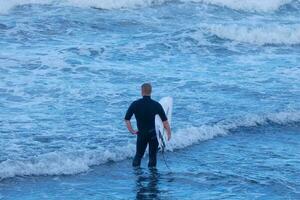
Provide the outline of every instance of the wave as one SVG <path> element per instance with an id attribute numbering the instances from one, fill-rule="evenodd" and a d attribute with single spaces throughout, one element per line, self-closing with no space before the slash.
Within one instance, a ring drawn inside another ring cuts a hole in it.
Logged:
<path id="1" fill-rule="evenodd" d="M 2 1 L 1 4 L 0 9 L 0 13 L 7 13 L 8 11 L 16 6 L 20 6 L 30 4 L 48 4 L 54 2 L 50 0 L 11 0 L 9 1 Z"/>
<path id="2" fill-rule="evenodd" d="M 46 4 L 61 5 L 65 5 L 81 7 L 93 7 L 101 9 L 112 9 L 129 8 L 133 8 L 143 6 L 143 7 L 148 6 L 155 4 L 159 4 L 163 3 L 168 0 L 64 0 L 60 1 L 56 0 L 12 0 L 4 2 L 3 2 L 0 8 L 0 13 L 6 13 L 11 9 L 16 6 L 26 5 L 31 4 Z"/>
<path id="3" fill-rule="evenodd" d="M 128 146 L 118 147 L 112 150 L 105 149 L 103 148 L 97 151 L 84 151 L 65 153 L 57 152 L 53 152 L 37 156 L 29 160 L 7 160 L 0 163 L 0 180 L 17 176 L 42 175 L 67 175 L 76 174 L 88 171 L 91 166 L 99 165 L 105 163 L 109 161 L 119 161 L 134 156 L 135 147 L 132 143 L 127 145 Z"/>
<path id="4" fill-rule="evenodd" d="M 0 179 L 11 178 L 17 176 L 42 175 L 69 175 L 89 171 L 91 166 L 99 165 L 111 161 L 118 161 L 133 157 L 135 150 L 135 144 L 128 144 L 128 145 L 108 150 L 103 148 L 97 151 L 95 151 L 64 153 L 54 152 L 37 156 L 29 160 L 7 160 L 0 163 Z M 173 134 L 172 139 L 168 144 L 167 149 L 168 151 L 172 151 L 176 149 L 180 149 L 206 140 L 213 139 L 214 137 L 227 135 L 232 131 L 244 127 L 253 127 L 270 123 L 274 123 L 283 125 L 300 122 L 300 112 L 293 111 L 295 112 L 282 112 L 264 115 L 249 115 L 240 119 L 230 120 L 225 120 L 212 125 L 203 125 L 199 127 L 190 127 L 179 130 Z"/>
<path id="5" fill-rule="evenodd" d="M 209 30 L 207 31 L 220 38 L 227 39 L 238 42 L 255 44 L 260 45 L 295 45 L 300 44 L 300 25 L 290 26 L 278 26 L 256 27 L 251 28 L 249 27 L 245 27 L 237 25 L 214 25 L 206 28 Z"/>
<path id="6" fill-rule="evenodd" d="M 86 7 L 94 7 L 104 9 L 114 9 L 127 8 L 144 7 L 156 4 L 161 4 L 167 1 L 168 0 L 97 0 L 99 1 L 91 0 L 67 0 L 67 4 L 72 5 Z"/>
<path id="7" fill-rule="evenodd" d="M 178 131 L 173 135 L 172 140 L 168 143 L 167 150 L 172 151 L 176 149 L 180 149 L 197 143 L 203 141 L 211 139 L 218 136 L 224 136 L 229 134 L 230 132 L 239 128 L 248 127 L 252 127 L 264 125 L 271 123 L 279 124 L 280 125 L 284 125 L 292 123 L 296 123 L 300 122 L 300 112 L 283 112 L 261 115 L 248 115 L 245 117 L 233 120 L 226 120 L 217 123 L 213 125 L 203 125 L 199 127 L 191 127 L 183 129 Z M 182 137 L 183 134 L 186 137 Z"/>
<path id="8" fill-rule="evenodd" d="M 150 6 L 156 4 L 160 4 L 173 0 L 60 0 L 62 1 L 54 0 L 11 0 L 0 3 L 2 4 L 0 8 L 0 13 L 6 13 L 12 8 L 16 6 L 24 5 L 29 4 L 55 4 L 76 6 L 83 7 L 94 7 L 102 9 L 111 9 L 130 8 Z M 261 11 L 266 12 L 278 10 L 281 6 L 292 3 L 292 0 L 259 0 L 261 1 L 253 0 L 179 0 L 184 3 L 189 2 L 193 2 L 209 4 L 225 7 L 238 10 L 253 11 Z"/>
<path id="9" fill-rule="evenodd" d="M 292 0 L 244 0 L 192 0 L 190 1 L 211 4 L 226 7 L 237 10 L 252 11 L 265 12 L 269 12 L 278 10 L 281 6 L 291 3 L 292 3 Z"/>

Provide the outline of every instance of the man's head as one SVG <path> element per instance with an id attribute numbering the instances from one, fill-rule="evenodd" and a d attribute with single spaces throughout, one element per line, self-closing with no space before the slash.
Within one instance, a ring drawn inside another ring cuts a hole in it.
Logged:
<path id="1" fill-rule="evenodd" d="M 149 83 L 145 83 L 141 86 L 141 90 L 142 96 L 151 96 L 152 88 L 151 84 Z"/>

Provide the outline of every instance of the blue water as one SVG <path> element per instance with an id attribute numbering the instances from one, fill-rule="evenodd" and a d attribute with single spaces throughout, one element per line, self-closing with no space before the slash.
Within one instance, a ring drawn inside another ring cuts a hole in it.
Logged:
<path id="1" fill-rule="evenodd" d="M 36 1 L 22 0 L 7 2 L 0 0 L 0 199 L 7 199 L 163 199 L 300 199 L 300 64 L 300 0 L 273 0 L 249 1 L 221 0 L 169 1 L 123 0 L 83 1 L 77 0 L 55 1 Z M 157 170 L 148 170 L 144 161 L 142 169 L 137 170 L 131 169 L 131 159 L 135 152 L 135 137 L 127 132 L 123 121 L 124 113 L 131 102 L 139 97 L 142 82 L 151 82 L 153 86 L 153 98 L 157 100 L 165 96 L 172 96 L 174 100 L 172 124 L 173 136 L 167 147 L 166 159 L 171 169 L 167 169 L 160 153 Z"/>

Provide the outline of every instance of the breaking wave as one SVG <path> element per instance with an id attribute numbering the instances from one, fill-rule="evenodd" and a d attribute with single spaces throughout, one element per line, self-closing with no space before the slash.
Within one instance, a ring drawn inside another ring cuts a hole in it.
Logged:
<path id="1" fill-rule="evenodd" d="M 292 2 L 292 0 L 259 0 L 261 1 L 253 0 L 191 0 L 194 2 L 198 2 L 216 5 L 219 6 L 227 7 L 232 9 L 239 10 L 251 11 L 268 12 L 278 10 L 282 5 L 288 4 Z"/>
<path id="2" fill-rule="evenodd" d="M 272 44 L 275 45 L 295 45 L 300 44 L 300 25 L 290 26 L 283 26 L 261 27 L 245 27 L 237 25 L 227 25 L 229 26 L 221 25 L 213 25 L 215 26 L 208 27 L 208 31 L 212 34 L 220 38 L 244 43 L 248 43 L 262 45 Z"/>
<path id="3" fill-rule="evenodd" d="M 133 156 L 135 152 L 135 144 L 128 144 L 128 145 L 108 150 L 104 148 L 96 151 L 78 152 L 67 153 L 55 152 L 50 153 L 37 156 L 28 160 L 7 160 L 0 163 L 0 178 L 3 179 L 17 176 L 40 175 L 68 175 L 80 173 L 88 171 L 91 166 L 102 164 L 111 161 L 119 161 Z M 274 123 L 283 125 L 300 122 L 300 112 L 281 112 L 265 115 L 249 115 L 243 118 L 219 122 L 212 125 L 203 125 L 199 127 L 190 127 L 179 130 L 173 134 L 172 139 L 168 144 L 167 150 L 172 151 L 176 149 L 180 149 L 206 140 L 212 139 L 215 137 L 228 135 L 232 131 L 244 127 L 253 127 L 270 123 Z"/>

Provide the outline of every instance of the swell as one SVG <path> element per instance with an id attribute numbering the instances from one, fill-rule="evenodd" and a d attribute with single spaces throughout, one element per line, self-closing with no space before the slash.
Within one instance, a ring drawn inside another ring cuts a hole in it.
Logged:
<path id="1" fill-rule="evenodd" d="M 87 151 L 63 153 L 61 152 L 54 152 L 37 156 L 26 160 L 6 160 L 0 163 L 0 179 L 11 178 L 17 176 L 42 175 L 68 175 L 80 173 L 88 171 L 91 166 L 103 164 L 109 161 L 120 161 L 134 156 L 135 150 L 135 144 L 129 144 L 125 146 L 116 146 L 112 149 L 101 148 L 96 151 Z M 232 131 L 244 127 L 253 127 L 275 123 L 277 124 L 284 125 L 300 122 L 300 111 L 288 111 L 286 112 L 282 112 L 260 115 L 249 115 L 236 119 L 226 120 L 210 125 L 206 124 L 199 127 L 188 127 L 177 131 L 173 134 L 172 139 L 167 145 L 167 150 L 172 151 L 176 149 L 181 149 L 194 144 L 220 136 L 226 136 Z"/>

